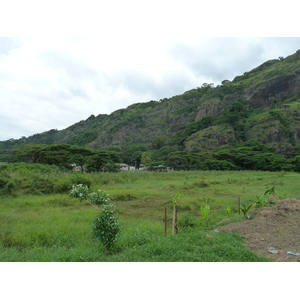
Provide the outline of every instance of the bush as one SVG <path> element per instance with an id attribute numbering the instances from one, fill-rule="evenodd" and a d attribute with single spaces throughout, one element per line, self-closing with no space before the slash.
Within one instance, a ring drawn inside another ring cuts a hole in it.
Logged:
<path id="1" fill-rule="evenodd" d="M 108 252 L 116 239 L 117 234 L 119 233 L 120 229 L 119 221 L 117 219 L 117 213 L 115 209 L 115 205 L 109 203 L 112 198 L 111 195 L 101 190 L 96 191 L 98 192 L 89 193 L 89 188 L 87 185 L 79 184 L 77 185 L 73 185 L 69 195 L 75 198 L 79 198 L 80 201 L 90 199 L 92 203 L 89 203 L 93 206 L 93 204 L 100 205 L 102 206 L 102 211 L 94 218 L 92 226 L 92 230 L 93 236 L 101 241 Z"/>
<path id="2" fill-rule="evenodd" d="M 72 187 L 72 183 L 70 179 L 68 178 L 61 178 L 54 182 L 53 189 L 54 192 L 57 193 L 61 193 L 66 192 L 70 190 L 70 187 Z"/>
<path id="3" fill-rule="evenodd" d="M 4 188 L 7 184 L 8 184 L 9 180 L 6 176 L 0 176 L 0 189 Z"/>
<path id="4" fill-rule="evenodd" d="M 27 187 L 27 193 L 32 194 L 40 195 L 43 194 L 49 194 L 53 192 L 53 183 L 50 179 L 37 176 L 34 176 L 31 182 L 28 182 Z"/>
<path id="5" fill-rule="evenodd" d="M 109 205 L 103 205 L 103 210 L 94 218 L 92 228 L 93 235 L 95 238 L 100 240 L 106 249 L 106 250 L 110 250 L 112 245 L 116 240 L 117 235 L 120 231 L 120 225 L 118 220 L 117 219 L 117 213 L 115 209 L 115 206 L 111 204 L 107 204 Z"/>
<path id="6" fill-rule="evenodd" d="M 104 191 L 100 190 L 99 190 L 96 192 L 90 193 L 88 197 L 91 201 L 93 203 L 99 205 L 104 205 L 108 203 L 112 198 L 109 194 Z"/>
<path id="7" fill-rule="evenodd" d="M 80 201 L 81 201 L 85 200 L 89 198 L 89 190 L 88 186 L 81 184 L 77 184 L 79 185 L 74 185 L 73 184 L 72 189 L 69 194 L 72 197 L 80 199 Z"/>
<path id="8" fill-rule="evenodd" d="M 90 187 L 92 183 L 91 179 L 86 176 L 82 174 L 75 174 L 73 177 L 72 175 L 71 182 L 73 185 L 77 185 L 81 184 L 87 186 L 88 188 Z"/>
<path id="9" fill-rule="evenodd" d="M 3 195 L 8 195 L 12 194 L 12 192 L 15 188 L 15 184 L 9 177 L 5 176 L 0 176 L 0 196 Z"/>

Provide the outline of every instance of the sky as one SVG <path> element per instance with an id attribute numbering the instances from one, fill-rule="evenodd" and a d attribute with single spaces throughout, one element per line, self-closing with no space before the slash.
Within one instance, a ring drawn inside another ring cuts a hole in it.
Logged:
<path id="1" fill-rule="evenodd" d="M 229 1 L 204 3 L 197 1 L 120 1 L 116 0 L 93 2 L 88 0 L 84 2 L 54 1 L 32 1 L 20 2 L 11 0 L 0 14 L 0 28 L 9 28 L 0 33 L 0 141 L 25 137 L 53 129 L 61 130 L 92 115 L 107 114 L 135 103 L 168 98 L 200 86 L 204 83 L 214 83 L 215 87 L 223 80 L 229 80 L 254 68 L 268 60 L 293 54 L 300 48 L 300 37 L 288 36 L 279 24 L 276 13 L 284 13 L 284 8 L 278 7 L 274 14 L 275 31 L 268 31 L 269 24 L 263 11 L 258 11 L 248 6 L 246 15 L 238 14 L 239 9 L 245 9 L 239 2 Z M 223 13 L 232 3 L 236 4 L 235 13 Z M 251 21 L 251 27 L 240 26 Z M 258 24 L 258 28 L 253 27 L 254 22 Z"/>

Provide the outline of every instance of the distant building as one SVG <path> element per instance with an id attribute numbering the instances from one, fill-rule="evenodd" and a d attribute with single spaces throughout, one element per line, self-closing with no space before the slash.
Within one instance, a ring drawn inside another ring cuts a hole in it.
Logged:
<path id="1" fill-rule="evenodd" d="M 127 164 L 123 163 L 118 163 L 120 164 L 117 164 L 120 168 L 121 171 L 128 171 L 135 170 L 137 169 L 133 166 L 131 166 Z"/>
<path id="2" fill-rule="evenodd" d="M 81 172 L 82 171 L 82 167 L 81 166 L 77 166 L 76 163 L 71 163 L 73 164 L 70 164 L 74 172 L 75 171 L 80 171 Z"/>

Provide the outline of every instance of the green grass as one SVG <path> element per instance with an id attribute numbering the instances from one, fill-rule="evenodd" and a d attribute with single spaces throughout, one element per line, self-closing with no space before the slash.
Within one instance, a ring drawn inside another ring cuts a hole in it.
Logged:
<path id="1" fill-rule="evenodd" d="M 299 185 L 300 174 L 284 172 L 274 173 L 270 172 L 206 171 L 187 171 L 162 173 L 142 172 L 106 173 L 76 175 L 68 173 L 47 174 L 54 181 L 73 183 L 75 176 L 84 178 L 90 182 L 90 191 L 101 189 L 111 194 L 118 211 L 121 224 L 121 231 L 112 253 L 108 254 L 100 243 L 92 238 L 91 229 L 92 220 L 98 211 L 86 202 L 69 197 L 67 192 L 55 193 L 46 192 L 30 194 L 19 188 L 13 194 L 0 197 L 0 261 L 268 261 L 264 258 L 259 257 L 244 247 L 241 236 L 212 231 L 221 224 L 240 221 L 243 216 L 238 214 L 237 207 L 238 195 L 242 201 L 255 200 L 256 196 L 262 196 L 268 187 L 275 185 L 276 196 L 280 198 L 291 197 L 300 198 Z M 178 200 L 178 214 L 179 234 L 175 236 L 171 235 L 172 198 L 178 191 L 182 195 Z M 200 211 L 200 206 L 204 206 L 208 202 L 211 209 L 207 228 Z M 168 235 L 164 236 L 164 207 L 168 210 Z M 17 182 L 22 182 L 22 173 L 11 172 L 9 176 Z M 229 219 L 225 211 L 228 205 L 231 209 L 231 215 Z M 26 176 L 30 175 L 27 170 Z"/>
<path id="2" fill-rule="evenodd" d="M 237 235 L 211 232 L 183 232 L 177 235 L 164 237 L 160 224 L 147 221 L 132 222 L 123 220 L 122 233 L 111 254 L 107 254 L 102 246 L 91 238 L 88 219 L 81 220 L 77 214 L 70 214 L 69 219 L 56 223 L 62 216 L 44 218 L 40 221 L 31 221 L 25 228 L 19 224 L 14 227 L 16 231 L 12 240 L 2 240 L 0 255 L 0 261 L 60 261 L 64 262 L 73 261 L 77 262 L 81 261 L 90 262 L 100 261 L 107 262 L 181 262 L 246 261 L 268 261 L 267 259 L 257 256 L 243 246 L 242 238 Z M 46 220 L 57 224 L 52 225 L 44 224 Z M 67 227 L 72 227 L 71 231 Z"/>

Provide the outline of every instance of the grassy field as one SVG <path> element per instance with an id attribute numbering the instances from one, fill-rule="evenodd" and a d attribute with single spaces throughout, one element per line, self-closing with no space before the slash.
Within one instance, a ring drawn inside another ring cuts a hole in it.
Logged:
<path id="1" fill-rule="evenodd" d="M 212 231 L 215 227 L 231 222 L 236 222 L 242 219 L 243 215 L 238 213 L 238 196 L 242 202 L 248 202 L 263 194 L 268 188 L 273 186 L 277 198 L 300 198 L 299 184 L 300 174 L 290 173 L 219 171 L 195 171 L 156 173 L 152 172 L 132 172 L 81 174 L 65 173 L 55 170 L 47 170 L 35 171 L 19 170 L 5 170 L 5 175 L 14 185 L 14 190 L 0 198 L 0 261 L 138 261 L 184 261 L 188 262 L 199 261 L 267 261 L 267 259 L 256 255 L 244 247 L 241 236 Z M 91 192 L 101 189 L 111 194 L 118 211 L 121 225 L 121 231 L 113 250 L 109 255 L 100 243 L 91 236 L 91 223 L 98 211 L 86 202 L 68 196 L 71 184 L 80 182 L 89 184 Z M 179 234 L 171 235 L 172 207 L 172 196 L 179 192 L 181 196 L 178 200 L 178 220 Z M 200 207 L 209 204 L 211 209 L 207 226 L 200 212 Z M 168 234 L 164 236 L 164 210 L 166 206 L 168 214 Z M 230 207 L 229 217 L 225 210 Z M 29 180 L 35 177 L 35 183 Z"/>

